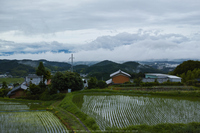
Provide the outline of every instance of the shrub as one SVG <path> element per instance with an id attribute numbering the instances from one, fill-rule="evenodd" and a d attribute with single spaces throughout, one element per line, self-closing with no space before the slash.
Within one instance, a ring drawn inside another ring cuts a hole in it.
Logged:
<path id="1" fill-rule="evenodd" d="M 86 125 L 92 129 L 93 130 L 98 130 L 99 128 L 94 119 L 95 118 L 90 117 L 86 117 L 88 118 L 85 120 Z"/>
<path id="2" fill-rule="evenodd" d="M 102 89 L 107 87 L 108 86 L 105 81 L 99 80 L 97 84 L 98 88 L 101 88 Z"/>

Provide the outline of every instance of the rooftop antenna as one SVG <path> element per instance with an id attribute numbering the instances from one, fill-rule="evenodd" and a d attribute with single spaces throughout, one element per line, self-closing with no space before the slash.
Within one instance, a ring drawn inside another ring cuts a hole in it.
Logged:
<path id="1" fill-rule="evenodd" d="M 74 58 L 72 53 L 71 56 L 69 59 L 71 59 L 71 72 L 73 72 L 73 60 Z"/>

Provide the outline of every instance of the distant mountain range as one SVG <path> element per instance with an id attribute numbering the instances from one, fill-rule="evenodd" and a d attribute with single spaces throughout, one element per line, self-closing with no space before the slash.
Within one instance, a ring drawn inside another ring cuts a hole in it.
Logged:
<path id="1" fill-rule="evenodd" d="M 107 60 L 99 62 L 97 62 L 91 61 L 93 62 L 75 62 L 73 68 L 74 71 L 80 73 L 84 74 L 88 74 L 88 76 L 93 76 L 98 78 L 96 79 L 108 79 L 110 74 L 120 69 L 130 74 L 142 72 L 143 73 L 156 73 L 154 72 L 168 73 L 170 69 L 173 69 L 174 69 L 177 64 L 181 64 L 178 62 L 168 62 L 170 61 L 164 62 L 143 62 L 137 63 L 139 62 L 130 61 L 122 63 L 118 63 Z M 44 62 L 43 63 L 47 70 L 52 71 L 50 72 L 57 71 L 66 71 L 71 69 L 71 64 L 64 62 L 58 62 L 43 60 L 0 60 L 0 71 L 2 74 L 7 72 L 14 76 L 25 76 L 30 73 L 35 73 L 35 70 L 38 66 L 40 62 Z M 167 65 L 171 65 L 171 67 L 167 67 Z M 165 68 L 165 69 L 160 69 L 161 67 Z M 169 69 L 167 69 L 166 68 L 170 68 Z"/>

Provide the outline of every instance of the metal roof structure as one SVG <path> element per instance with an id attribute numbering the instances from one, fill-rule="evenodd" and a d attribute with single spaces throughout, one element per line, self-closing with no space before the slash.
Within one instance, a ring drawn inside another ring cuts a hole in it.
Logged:
<path id="1" fill-rule="evenodd" d="M 110 77 L 112 77 L 116 75 L 121 74 L 125 75 L 129 77 L 131 77 L 131 75 L 127 73 L 120 70 L 119 70 L 115 72 L 111 74 L 110 73 Z"/>
<path id="2" fill-rule="evenodd" d="M 180 77 L 172 75 L 165 74 L 155 73 L 147 73 L 144 75 L 148 75 L 157 76 L 159 78 L 165 78 L 178 79 L 182 79 Z"/>
<path id="3" fill-rule="evenodd" d="M 112 79 L 110 79 L 106 81 L 106 84 L 111 84 L 112 83 Z"/>
<path id="4" fill-rule="evenodd" d="M 30 75 L 26 76 L 26 78 L 39 78 L 37 77 L 43 78 L 43 76 L 39 76 L 35 74 L 28 74 Z"/>

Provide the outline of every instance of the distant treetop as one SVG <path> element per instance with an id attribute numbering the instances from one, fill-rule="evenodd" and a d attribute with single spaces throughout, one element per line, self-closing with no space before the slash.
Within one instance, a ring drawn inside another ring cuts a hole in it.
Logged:
<path id="1" fill-rule="evenodd" d="M 197 68 L 200 68 L 200 61 L 187 60 L 189 61 L 185 61 L 176 67 L 172 73 L 172 74 L 176 75 L 180 75 L 184 73 L 185 73 L 186 75 L 187 71 L 191 70 L 192 71 Z"/>

